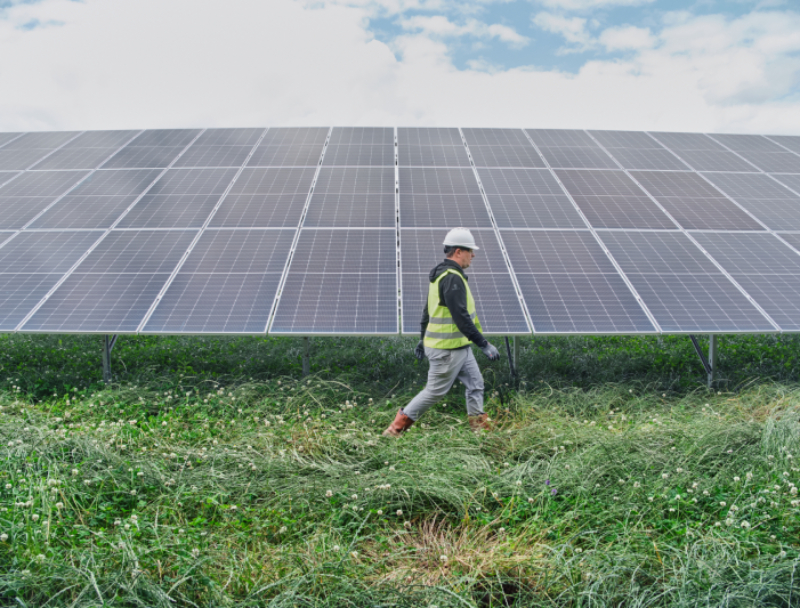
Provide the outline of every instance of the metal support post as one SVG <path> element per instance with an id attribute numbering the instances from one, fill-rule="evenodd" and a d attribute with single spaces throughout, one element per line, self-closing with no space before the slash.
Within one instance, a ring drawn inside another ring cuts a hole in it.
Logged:
<path id="1" fill-rule="evenodd" d="M 512 354 L 509 339 L 506 335 L 505 339 L 506 351 L 508 356 L 509 366 L 509 370 L 512 377 L 516 377 L 517 375 L 515 363 L 515 358 Z"/>
<path id="2" fill-rule="evenodd" d="M 709 342 L 708 361 L 710 370 L 708 372 L 708 386 L 710 389 L 714 380 L 714 375 L 716 367 L 717 336 L 714 333 L 709 336 Z"/>
<path id="3" fill-rule="evenodd" d="M 111 353 L 118 337 L 117 335 L 110 336 L 108 335 L 104 335 L 103 342 L 103 353 L 102 357 L 103 361 L 103 379 L 106 384 L 110 383 L 112 379 L 111 370 L 111 358 L 110 360 Z"/>
<path id="4" fill-rule="evenodd" d="M 310 338 L 306 337 L 304 339 L 304 352 L 302 360 L 302 373 L 303 377 L 310 375 Z"/>
<path id="5" fill-rule="evenodd" d="M 513 336 L 513 357 L 514 369 L 518 372 L 519 367 L 520 345 L 519 341 L 517 336 Z"/>
<path id="6" fill-rule="evenodd" d="M 716 335 L 711 334 L 709 337 L 709 353 L 707 359 L 700 346 L 699 343 L 694 335 L 689 336 L 702 363 L 707 374 L 707 382 L 708 388 L 711 388 L 714 378 L 714 372 L 716 356 Z"/>

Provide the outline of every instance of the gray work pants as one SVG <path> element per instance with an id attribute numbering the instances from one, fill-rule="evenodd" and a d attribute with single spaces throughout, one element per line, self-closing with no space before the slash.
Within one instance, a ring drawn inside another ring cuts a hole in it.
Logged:
<path id="1" fill-rule="evenodd" d="M 403 409 L 404 413 L 415 421 L 428 409 L 438 401 L 449 391 L 456 379 L 460 380 L 465 386 L 466 405 L 468 415 L 477 415 L 483 413 L 483 404 L 484 382 L 479 368 L 471 347 L 454 350 L 435 349 L 425 346 L 425 352 L 430 364 L 426 387 Z"/>

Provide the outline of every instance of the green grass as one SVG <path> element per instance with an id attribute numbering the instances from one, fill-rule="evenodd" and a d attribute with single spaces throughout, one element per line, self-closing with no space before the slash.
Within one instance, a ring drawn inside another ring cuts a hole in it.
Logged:
<path id="1" fill-rule="evenodd" d="M 795 484 L 800 483 L 800 388 L 797 384 L 799 343 L 794 337 L 726 337 L 720 340 L 719 385 L 710 391 L 688 338 L 527 338 L 522 344 L 519 384 L 509 377 L 506 365 L 490 364 L 477 353 L 487 382 L 487 409 L 499 428 L 479 437 L 468 431 L 462 394 L 456 389 L 397 441 L 379 437 L 398 409 L 421 387 L 428 367 L 410 356 L 415 341 L 404 339 L 313 339 L 311 378 L 301 378 L 301 340 L 122 337 L 113 353 L 114 385 L 102 386 L 98 337 L 10 336 L 0 341 L 0 604 L 20 606 L 582 606 L 800 606 L 800 501 Z"/>

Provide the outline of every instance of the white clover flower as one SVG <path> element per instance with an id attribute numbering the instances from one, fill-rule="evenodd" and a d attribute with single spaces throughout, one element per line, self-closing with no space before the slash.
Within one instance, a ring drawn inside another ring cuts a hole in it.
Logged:
<path id="1" fill-rule="evenodd" d="M 79 473 L 80 472 L 76 469 L 71 469 L 73 470 L 71 472 L 72 476 L 77 476 Z"/>
<path id="2" fill-rule="evenodd" d="M 357 551 L 352 551 L 350 554 L 351 557 L 355 559 L 356 558 L 357 558 L 359 554 L 358 553 Z"/>
<path id="3" fill-rule="evenodd" d="M 396 512 L 396 514 L 398 517 L 403 515 L 403 511 L 400 509 L 399 508 Z"/>
<path id="4" fill-rule="evenodd" d="M 238 509 L 237 505 L 231 505 L 230 508 L 230 510 L 236 510 Z"/>
<path id="5" fill-rule="evenodd" d="M 724 507 L 726 506 L 726 502 L 724 501 L 720 501 L 720 506 Z"/>
<path id="6" fill-rule="evenodd" d="M 352 500 L 356 500 L 358 499 L 358 495 L 356 494 L 352 494 L 351 497 Z"/>
<path id="7" fill-rule="evenodd" d="M 197 558 L 198 558 L 200 554 L 200 550 L 198 548 L 194 548 L 191 552 L 192 557 L 196 559 Z"/>
<path id="8" fill-rule="evenodd" d="M 279 530 L 279 533 L 282 534 L 286 532 L 287 531 L 287 527 L 286 526 L 282 526 Z"/>
<path id="9" fill-rule="evenodd" d="M 661 477 L 663 478 L 661 479 L 666 479 L 670 476 L 669 475 L 668 473 L 662 473 Z"/>
<path id="10" fill-rule="evenodd" d="M 382 516 L 384 514 L 383 510 L 379 509 L 378 511 L 377 509 L 377 515 Z"/>
<path id="11" fill-rule="evenodd" d="M 750 528 L 750 524 L 748 521 L 744 520 L 743 520 L 740 525 L 743 529 L 748 529 Z"/>
<path id="12" fill-rule="evenodd" d="M 137 493 L 137 491 L 135 490 L 131 490 L 130 493 L 132 495 L 136 495 Z"/>
<path id="13" fill-rule="evenodd" d="M 338 545 L 334 545 L 332 548 L 332 550 L 337 552 L 340 551 L 340 546 Z"/>
<path id="14" fill-rule="evenodd" d="M 57 509 L 60 509 L 64 507 L 64 504 L 61 502 L 57 502 L 55 506 L 56 506 Z"/>
<path id="15" fill-rule="evenodd" d="M 675 509 L 673 508 L 669 508 L 669 512 L 675 512 Z"/>
<path id="16" fill-rule="evenodd" d="M 501 535 L 505 534 L 506 531 L 504 527 L 502 527 L 498 529 L 498 534 Z"/>
<path id="17" fill-rule="evenodd" d="M 734 520 L 731 518 L 727 518 L 725 521 L 726 525 L 731 526 L 734 524 Z"/>
<path id="18" fill-rule="evenodd" d="M 781 550 L 778 555 L 782 558 L 786 557 L 787 553 L 785 550 Z"/>
<path id="19" fill-rule="evenodd" d="M 748 481 L 752 480 L 753 476 L 752 472 L 747 472 L 745 478 L 746 476 L 746 480 Z"/>
<path id="20" fill-rule="evenodd" d="M 635 483 L 634 481 L 633 487 L 635 488 L 639 488 L 640 486 L 640 482 L 636 481 Z"/>
<path id="21" fill-rule="evenodd" d="M 681 473 L 685 470 L 683 468 L 679 467 L 676 470 L 677 473 Z"/>
<path id="22" fill-rule="evenodd" d="M 404 526 L 406 529 L 410 529 L 411 527 L 411 523 L 410 521 L 406 521 L 405 523 L 404 521 Z"/>
<path id="23" fill-rule="evenodd" d="M 8 534 L 4 533 L 2 534 L 0 534 L 0 542 L 5 542 L 9 539 Z"/>
<path id="24" fill-rule="evenodd" d="M 389 469 L 390 471 L 394 471 L 396 470 L 394 466 L 390 466 Z"/>
<path id="25" fill-rule="evenodd" d="M 534 503 L 534 498 L 530 497 L 527 499 L 528 503 Z"/>
<path id="26" fill-rule="evenodd" d="M 5 489 L 8 490 L 12 489 L 12 485 L 10 483 L 6 483 L 8 484 L 5 484 Z"/>
<path id="27" fill-rule="evenodd" d="M 40 516 L 37 514 L 33 514 L 32 516 L 32 520 L 35 522 L 39 520 Z"/>
<path id="28" fill-rule="evenodd" d="M 517 480 L 515 483 L 516 486 L 520 486 L 522 485 L 522 481 L 521 480 Z"/>
<path id="29" fill-rule="evenodd" d="M 703 493 L 704 496 L 709 496 L 710 494 L 708 490 L 704 490 Z"/>
<path id="30" fill-rule="evenodd" d="M 333 496 L 333 492 L 331 490 L 327 490 L 326 493 L 326 497 L 330 498 L 331 497 Z"/>
<path id="31" fill-rule="evenodd" d="M 740 481 L 740 477 L 738 476 L 734 476 L 734 482 L 738 482 Z"/>

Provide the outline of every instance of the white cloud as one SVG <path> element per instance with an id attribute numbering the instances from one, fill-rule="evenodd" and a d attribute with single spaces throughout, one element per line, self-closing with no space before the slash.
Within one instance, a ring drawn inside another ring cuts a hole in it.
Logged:
<path id="1" fill-rule="evenodd" d="M 610 51 L 627 50 L 638 50 L 650 48 L 654 46 L 655 40 L 649 28 L 642 28 L 631 26 L 623 26 L 609 28 L 603 31 L 599 37 L 599 41 L 604 47 Z"/>
<path id="2" fill-rule="evenodd" d="M 508 26 L 497 24 L 488 25 L 474 19 L 467 20 L 464 25 L 459 25 L 440 15 L 434 16 L 416 16 L 402 20 L 400 25 L 407 30 L 417 30 L 432 35 L 442 37 L 450 37 L 471 36 L 479 38 L 495 38 L 512 46 L 518 48 L 526 45 L 530 41 Z"/>
<path id="3" fill-rule="evenodd" d="M 566 17 L 552 13 L 544 12 L 536 14 L 533 18 L 533 23 L 545 31 L 562 35 L 567 42 L 578 45 L 581 47 L 587 47 L 592 43 L 592 38 L 586 27 L 587 23 L 587 19 L 576 17 Z"/>
<path id="4" fill-rule="evenodd" d="M 205 126 L 309 125 L 391 125 L 609 128 L 800 133 L 800 100 L 797 89 L 800 57 L 800 15 L 788 11 L 752 14 L 735 20 L 674 15 L 665 28 L 651 33 L 655 44 L 635 49 L 626 59 L 589 61 L 576 75 L 529 67 L 505 69 L 480 61 L 461 71 L 451 61 L 445 36 L 415 29 L 397 39 L 391 47 L 373 38 L 368 30 L 368 8 L 330 5 L 312 9 L 292 0 L 226 0 L 44 0 L 41 4 L 13 6 L 0 24 L 0 130 L 134 128 Z M 15 25 L 33 20 L 64 22 L 64 26 L 21 31 Z M 618 30 L 589 41 L 621 44 Z M 587 40 L 575 29 L 576 40 Z"/>
<path id="5" fill-rule="evenodd" d="M 608 7 L 613 6 L 635 6 L 652 3 L 656 0 L 536 0 L 537 3 L 551 9 L 572 10 L 582 10 Z"/>

